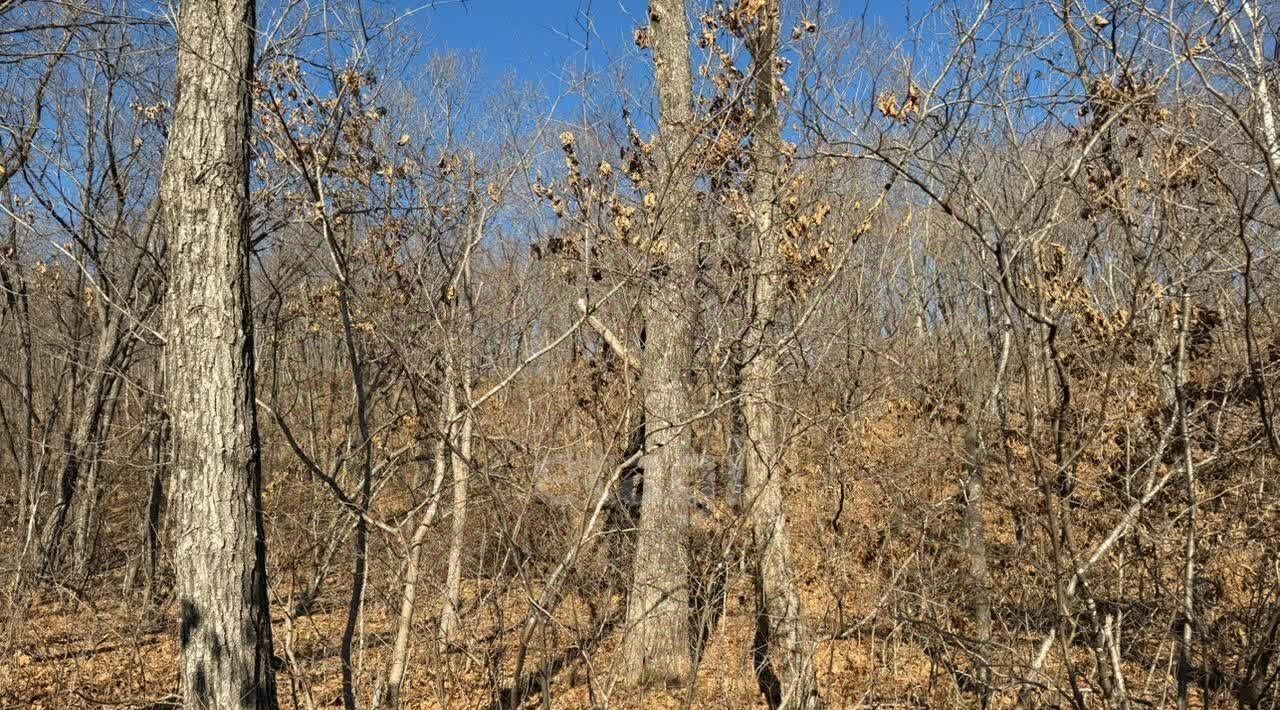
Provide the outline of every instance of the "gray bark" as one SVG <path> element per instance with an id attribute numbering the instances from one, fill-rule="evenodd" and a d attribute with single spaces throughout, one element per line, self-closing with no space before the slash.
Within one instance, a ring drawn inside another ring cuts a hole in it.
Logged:
<path id="1" fill-rule="evenodd" d="M 775 61 L 780 21 L 780 1 L 768 0 L 759 11 L 746 45 L 751 53 L 756 119 L 752 141 L 753 189 L 751 206 L 754 225 L 749 268 L 749 323 L 741 383 L 746 435 L 745 468 L 745 503 L 756 555 L 754 568 L 757 597 L 757 630 L 756 667 L 760 685 L 771 707 L 802 708 L 818 704 L 813 664 L 813 646 L 803 618 L 800 600 L 795 588 L 781 481 L 781 451 L 773 403 L 776 398 L 777 353 L 773 340 L 780 294 L 780 263 L 774 218 L 783 167 L 781 125 L 779 120 Z"/>
<path id="2" fill-rule="evenodd" d="M 35 432 L 36 416 L 33 371 L 34 363 L 32 335 L 27 278 L 23 271 L 21 261 L 15 257 L 18 253 L 17 223 L 11 219 L 8 244 L 12 260 L 0 260 L 0 286 L 6 293 L 5 309 L 13 313 L 20 345 L 23 417 L 20 431 L 12 431 L 9 435 L 10 451 L 17 474 L 18 492 L 17 522 L 20 528 L 28 528 L 34 522 L 37 494 L 33 489 Z M 6 210 L 13 211 L 15 207 L 12 194 L 6 194 Z M 22 565 L 18 565 L 17 574 L 21 573 Z"/>
<path id="3" fill-rule="evenodd" d="M 274 708 L 278 706 L 272 663 L 272 638 L 266 584 L 266 549 L 262 518 L 260 450 L 255 410 L 254 358 L 249 280 L 249 120 L 255 20 L 253 0 L 185 0 L 179 8 L 178 29 L 177 95 L 162 193 L 169 231 L 169 293 L 165 302 L 167 326 L 165 361 L 173 451 L 173 493 L 176 588 L 180 610 L 181 680 L 188 708 Z"/>
<path id="4" fill-rule="evenodd" d="M 165 506 L 164 481 L 166 477 L 167 461 L 168 425 L 164 413 L 147 405 L 144 421 L 149 430 L 146 436 L 150 473 L 148 481 L 148 496 L 142 512 L 142 521 L 140 529 L 141 555 L 131 561 L 127 569 L 123 588 L 127 592 L 140 586 L 144 603 L 148 604 L 152 601 L 156 586 Z M 160 386 L 158 377 L 152 386 Z"/>
<path id="5" fill-rule="evenodd" d="M 443 606 L 440 615 L 439 637 L 442 643 L 450 642 L 460 627 L 459 606 L 468 506 L 468 485 L 470 477 L 472 424 L 472 358 L 474 310 L 470 265 L 471 251 L 483 236 L 484 216 L 478 212 L 448 289 L 457 295 L 448 302 L 446 316 L 445 387 L 457 389 L 444 395 L 450 405 L 448 425 L 449 447 L 449 468 L 452 478 L 451 538 L 447 561 Z M 459 318 L 459 300 L 467 303 L 465 318 Z M 461 406 L 458 406 L 457 394 L 461 394 Z"/>
<path id="6" fill-rule="evenodd" d="M 469 472 L 470 474 L 472 417 L 470 408 L 452 413 L 449 429 L 451 439 L 449 468 L 452 478 L 451 540 L 447 562 L 444 602 L 441 610 L 440 635 L 442 642 L 448 642 L 457 632 L 460 625 L 459 607 L 463 551 L 467 517 Z M 464 359 L 461 376 L 464 401 L 469 401 L 470 395 L 468 364 Z M 455 398 L 449 396 L 450 402 Z"/>
<path id="7" fill-rule="evenodd" d="M 653 0 L 650 4 L 650 21 L 654 43 L 655 78 L 660 104 L 658 174 L 650 188 L 657 196 L 654 243 L 659 262 L 647 282 L 644 309 L 646 336 L 642 380 L 646 427 L 643 488 L 632 584 L 627 611 L 628 632 L 624 649 L 627 671 L 632 680 L 644 682 L 679 682 L 687 676 L 691 661 L 688 596 L 689 477 L 692 459 L 692 437 L 681 421 L 691 413 L 687 376 L 691 354 L 690 317 L 684 295 L 694 276 L 693 222 L 694 184 L 682 158 L 692 142 L 692 80 L 688 20 L 683 0 Z"/>
<path id="8" fill-rule="evenodd" d="M 383 695 L 375 701 L 375 707 L 394 710 L 400 706 L 402 690 L 409 662 L 409 642 L 416 605 L 421 564 L 421 551 L 427 534 L 435 524 L 439 508 L 440 493 L 447 470 L 447 465 L 445 441 L 456 407 L 448 370 L 442 386 L 442 398 L 439 417 L 439 436 L 433 450 L 433 480 L 428 504 L 415 529 L 407 550 L 400 608 L 395 639 L 389 665 L 387 681 Z"/>
<path id="9" fill-rule="evenodd" d="M 87 469 L 75 507 L 75 516 L 72 541 L 72 576 L 79 581 L 87 581 L 97 541 L 98 518 L 97 511 L 100 500 L 99 477 L 105 451 L 105 446 L 118 405 L 123 379 L 117 374 L 112 377 L 103 412 L 94 434 L 87 463 Z M 119 366 L 122 371 L 127 365 L 127 352 Z M 132 349 L 126 345 L 126 350 Z"/>
<path id="10" fill-rule="evenodd" d="M 41 566 L 42 573 L 52 573 L 60 560 L 68 518 L 77 502 L 77 492 L 86 487 L 82 475 L 94 473 L 101 437 L 104 417 L 108 416 L 108 401 L 119 377 L 117 371 L 127 359 L 126 335 L 119 318 L 110 318 L 99 333 L 92 362 L 89 382 L 84 395 L 84 408 L 76 419 L 67 438 L 65 456 L 58 487 L 58 498 L 44 527 Z M 85 505 L 91 505 L 92 501 L 81 501 L 75 516 L 87 515 Z"/>

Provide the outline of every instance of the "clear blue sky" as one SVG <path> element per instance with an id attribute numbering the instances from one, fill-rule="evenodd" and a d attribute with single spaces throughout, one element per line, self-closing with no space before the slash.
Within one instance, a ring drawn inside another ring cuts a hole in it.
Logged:
<path id="1" fill-rule="evenodd" d="M 586 58 L 595 72 L 632 49 L 632 31 L 644 23 L 648 0 L 436 0 L 435 7 L 426 7 L 412 16 L 411 23 L 426 39 L 428 51 L 447 49 L 475 51 L 489 80 L 510 72 L 556 96 L 562 86 L 566 67 L 582 68 L 584 45 L 591 48 Z M 927 9 L 929 0 L 803 0 L 804 6 L 831 8 L 844 23 L 865 16 L 870 23 L 890 32 L 902 31 L 908 7 L 912 7 L 913 19 Z M 430 5 L 430 0 L 389 0 L 401 12 Z M 783 2 L 785 13 L 797 14 L 803 2 Z M 691 7 L 701 8 L 705 0 L 693 0 Z"/>

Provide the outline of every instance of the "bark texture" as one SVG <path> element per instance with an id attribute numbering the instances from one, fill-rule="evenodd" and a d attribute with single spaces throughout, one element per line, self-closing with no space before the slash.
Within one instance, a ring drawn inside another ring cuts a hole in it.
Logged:
<path id="1" fill-rule="evenodd" d="M 649 17 L 654 43 L 655 77 L 660 104 L 658 173 L 650 188 L 656 197 L 654 247 L 661 254 L 646 285 L 644 370 L 642 376 L 646 422 L 643 487 L 633 578 L 627 613 L 628 629 L 625 648 L 627 670 L 634 681 L 664 683 L 679 682 L 688 675 L 691 659 L 688 594 L 689 477 L 693 458 L 691 436 L 683 420 L 692 414 L 686 376 L 690 366 L 691 346 L 688 307 L 683 293 L 692 284 L 695 266 L 692 221 L 695 197 L 693 180 L 684 166 L 692 135 L 692 81 L 688 20 L 683 0 L 652 0 Z"/>
<path id="2" fill-rule="evenodd" d="M 463 559 L 463 549 L 465 545 L 468 501 L 468 483 L 470 475 L 472 425 L 471 412 L 467 409 L 454 414 L 462 420 L 453 424 L 450 428 L 453 443 L 450 449 L 450 469 L 452 477 L 452 512 L 451 538 L 446 571 L 445 598 L 441 613 L 440 634 L 442 641 L 449 642 L 458 633 L 461 622 L 459 612 Z M 465 368 L 461 377 L 464 381 L 463 392 L 469 400 L 469 376 Z"/>
<path id="3" fill-rule="evenodd" d="M 781 481 L 781 450 L 773 407 L 778 366 L 774 335 L 780 291 L 781 268 L 774 215 L 784 166 L 775 64 L 780 22 L 780 0 L 767 0 L 759 6 L 747 44 L 752 60 L 756 121 L 752 138 L 753 190 L 751 207 L 754 225 L 749 272 L 749 311 L 751 320 L 747 335 L 746 359 L 742 371 L 742 394 L 747 443 L 745 454 L 745 504 L 756 552 L 755 581 L 757 596 L 757 641 L 754 656 L 760 687 L 771 707 L 802 708 L 818 704 L 811 643 L 794 583 Z"/>
<path id="4" fill-rule="evenodd" d="M 173 448 L 173 493 L 176 590 L 180 609 L 181 681 L 188 708 L 276 708 L 277 699 L 272 666 L 272 639 L 265 579 L 265 542 L 262 523 L 259 443 L 256 423 L 252 325 L 249 294 L 248 164 L 250 95 L 255 17 L 253 0 L 185 0 L 180 7 L 178 33 L 177 98 L 162 191 L 170 238 L 165 361 Z"/>

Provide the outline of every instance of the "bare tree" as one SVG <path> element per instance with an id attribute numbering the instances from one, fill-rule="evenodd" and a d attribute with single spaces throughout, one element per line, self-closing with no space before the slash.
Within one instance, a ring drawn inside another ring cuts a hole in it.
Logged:
<path id="1" fill-rule="evenodd" d="M 0 442 L 0 567 L 7 562 L 0 704 L 168 705 L 175 674 L 192 707 L 271 707 L 274 668 L 283 705 L 700 706 L 845 707 L 1273 707 L 1280 696 L 1280 563 L 1275 380 L 1280 373 L 1275 1 L 938 0 L 853 14 L 839 2 L 646 3 L 634 35 L 577 9 L 583 40 L 563 77 L 567 103 L 516 76 L 489 83 L 486 60 L 431 49 L 411 20 L 433 3 L 264 3 L 258 40 L 246 0 L 181 3 L 181 37 L 134 0 L 1 2 L 0 122 L 0 363 Z M 169 652 L 160 614 L 179 616 L 183 658 Z M 262 538 L 274 540 L 269 576 L 278 634 L 270 631 Z M 254 364 L 267 421 L 255 439 Z M 181 94 L 170 110 L 176 55 Z"/>

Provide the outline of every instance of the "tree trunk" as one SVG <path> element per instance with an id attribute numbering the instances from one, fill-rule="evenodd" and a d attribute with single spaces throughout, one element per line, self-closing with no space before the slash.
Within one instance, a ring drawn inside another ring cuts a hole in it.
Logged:
<path id="1" fill-rule="evenodd" d="M 164 490 L 164 476 L 166 468 L 165 448 L 167 439 L 167 425 L 163 416 L 148 407 L 145 423 L 150 428 L 147 435 L 150 473 L 148 481 L 148 496 L 143 510 L 140 530 L 141 554 L 130 562 L 127 568 L 123 588 L 126 592 L 141 587 L 144 605 L 151 603 L 155 589 L 159 560 L 165 503 Z"/>
<path id="2" fill-rule="evenodd" d="M 173 443 L 176 588 L 180 610 L 181 678 L 187 708 L 276 708 L 278 704 L 272 662 L 272 637 L 266 583 L 266 548 L 262 516 L 260 448 L 255 411 L 254 352 L 250 303 L 249 158 L 250 81 L 253 74 L 254 0 L 185 0 L 180 6 L 178 24 L 177 96 L 162 194 L 169 228 L 169 284 L 165 362 Z"/>
<path id="3" fill-rule="evenodd" d="M 91 455 L 86 463 L 86 473 L 82 478 L 81 491 L 77 498 L 71 538 L 71 577 L 78 582 L 85 580 L 90 571 L 94 547 L 94 537 L 97 524 L 96 510 L 100 496 L 98 482 L 101 465 L 101 451 L 99 446 L 94 446 Z"/>
<path id="4" fill-rule="evenodd" d="M 774 221 L 783 166 L 781 128 L 777 102 L 776 51 L 780 22 L 779 0 L 768 0 L 757 10 L 754 29 L 746 41 L 752 60 L 756 121 L 752 140 L 753 188 L 751 207 L 754 227 L 749 266 L 749 310 L 752 319 L 747 335 L 742 381 L 746 434 L 746 489 L 745 504 L 752 531 L 756 560 L 754 571 L 757 594 L 757 676 L 771 707 L 802 708 L 817 704 L 817 689 L 813 667 L 812 646 L 793 579 L 780 473 L 782 456 L 773 408 L 776 392 L 777 353 L 772 341 L 779 295 L 780 263 Z"/>
<path id="5" fill-rule="evenodd" d="M 1004 377 L 1009 359 L 1011 339 L 1011 325 L 1006 316 L 1000 323 L 1000 346 L 995 365 L 995 371 L 985 400 L 979 400 L 975 389 L 973 412 L 966 431 L 963 487 L 964 503 L 964 533 L 973 588 L 971 609 L 976 639 L 976 676 L 980 707 L 987 708 L 991 703 L 990 669 L 993 626 L 992 621 L 991 599 L 993 584 L 986 543 L 985 516 L 985 478 L 988 450 L 982 433 L 986 420 L 997 420 Z"/>
<path id="6" fill-rule="evenodd" d="M 5 262 L 9 259 L 0 260 L 0 286 L 6 293 L 6 308 L 14 314 L 21 355 L 21 394 L 23 402 L 23 420 L 21 431 L 10 432 L 13 439 L 11 451 L 17 475 L 17 528 L 26 531 L 15 568 L 11 589 L 16 591 L 23 579 L 37 516 L 39 492 L 38 478 L 35 468 L 35 425 L 37 421 L 33 372 L 35 364 L 27 279 L 18 256 L 19 248 L 17 222 L 10 219 L 9 250 L 12 260 L 11 266 Z M 16 208 L 12 193 L 5 189 L 5 209 L 12 213 Z M 0 187 L 6 187 L 7 178 L 0 178 Z"/>
<path id="7" fill-rule="evenodd" d="M 692 223 L 695 195 L 693 181 L 681 156 L 688 150 L 692 136 L 692 81 L 688 22 L 684 0 L 651 0 L 650 9 L 656 84 L 660 103 L 658 177 L 647 187 L 658 200 L 652 244 L 660 260 L 647 280 L 644 310 L 646 337 L 642 378 L 646 427 L 643 484 L 633 578 L 627 612 L 628 630 L 624 651 L 627 672 L 634 682 L 679 682 L 688 675 L 691 659 L 688 595 L 689 476 L 692 463 L 692 440 L 684 420 L 692 411 L 686 374 L 690 367 L 691 341 L 685 292 L 693 282 L 694 266 Z"/>
<path id="8" fill-rule="evenodd" d="M 421 550 L 427 534 L 435 523 L 439 508 L 439 497 L 447 469 L 444 439 L 448 434 L 449 424 L 453 417 L 453 397 L 449 388 L 442 391 L 439 419 L 439 437 L 434 448 L 433 463 L 433 479 L 429 502 L 413 534 L 407 551 L 401 601 L 396 634 L 384 694 L 374 707 L 395 710 L 400 706 L 401 694 L 409 660 L 409 640 L 416 603 L 421 563 Z"/>
<path id="9" fill-rule="evenodd" d="M 455 421 L 449 429 L 452 439 L 450 449 L 450 469 L 452 477 L 452 510 L 451 541 L 448 557 L 445 588 L 445 597 L 441 612 L 440 637 L 443 642 L 449 642 L 457 632 L 461 622 L 458 611 L 468 500 L 468 485 L 471 456 L 472 417 L 469 408 L 454 413 L 452 419 L 456 419 L 460 414 L 461 422 Z M 463 356 L 461 379 L 464 399 L 468 401 L 470 388 L 467 357 Z"/>
<path id="10" fill-rule="evenodd" d="M 67 439 L 65 457 L 59 482 L 58 498 L 44 527 L 40 569 L 44 573 L 52 573 L 61 561 L 63 541 L 69 516 L 76 506 L 77 493 L 85 484 L 80 478 L 93 468 L 101 422 L 108 407 L 107 402 L 118 378 L 116 368 L 120 366 L 123 336 L 120 320 L 116 318 L 104 325 L 95 348 L 90 379 L 84 399 L 84 408 L 72 427 Z M 80 514 L 81 504 L 73 518 Z"/>
<path id="11" fill-rule="evenodd" d="M 736 513 L 741 512 L 746 476 L 745 472 L 748 447 L 749 449 L 745 408 L 741 397 L 733 398 L 730 408 L 730 427 L 728 435 L 726 464 L 722 467 L 719 485 L 720 493 L 725 504 Z M 736 339 L 730 344 L 732 365 L 730 372 L 730 390 L 737 393 L 743 392 L 742 381 L 745 364 L 742 339 Z M 746 312 L 747 304 L 743 298 L 740 304 Z"/>
<path id="12" fill-rule="evenodd" d="M 967 550 L 972 584 L 972 609 L 976 646 L 976 677 L 980 708 L 987 708 L 990 703 L 990 659 L 992 632 L 991 601 L 992 580 L 989 568 L 985 538 L 984 501 L 986 450 L 980 430 L 980 419 L 970 422 L 966 437 L 963 487 L 965 542 Z M 979 410 L 974 417 L 981 417 Z"/>
<path id="13" fill-rule="evenodd" d="M 143 532 L 145 541 L 144 564 L 144 599 L 150 603 L 156 590 L 162 522 L 162 518 L 165 508 L 164 483 L 167 468 L 165 448 L 167 443 L 168 424 L 166 418 L 162 416 L 156 423 L 156 428 L 151 434 L 151 458 L 152 472 Z"/>
<path id="14" fill-rule="evenodd" d="M 1190 680 L 1192 672 L 1195 619 L 1195 595 L 1197 536 L 1198 495 L 1195 468 L 1192 458 L 1188 424 L 1187 401 L 1187 345 L 1188 323 L 1192 315 L 1188 296 L 1184 288 L 1180 301 L 1175 383 L 1177 400 L 1176 412 L 1182 448 L 1182 456 L 1188 502 L 1186 522 L 1183 580 L 1182 618 L 1178 650 L 1178 692 L 1177 705 L 1180 710 L 1186 710 L 1190 701 Z"/>
<path id="15" fill-rule="evenodd" d="M 351 287 L 345 256 L 339 248 L 337 237 L 327 216 L 322 224 L 323 230 L 337 277 L 339 314 L 341 318 L 344 349 L 351 377 L 359 442 L 358 460 L 360 485 L 357 501 L 360 514 L 355 518 L 352 581 L 346 623 L 341 641 L 342 685 L 343 704 L 346 710 L 355 710 L 357 690 L 353 657 L 355 639 L 363 610 L 368 570 L 369 533 L 366 513 L 371 505 L 373 490 L 373 442 L 369 419 L 369 392 L 364 375 L 364 364 L 357 341 L 351 304 Z M 325 201 L 324 194 L 318 190 L 314 195 L 322 205 Z"/>
<path id="16" fill-rule="evenodd" d="M 95 548 L 98 524 L 97 513 L 100 500 L 99 479 L 105 447 L 118 405 L 120 390 L 125 381 L 118 375 L 112 374 L 102 412 L 94 432 L 87 457 L 87 469 L 75 507 L 75 515 L 72 542 L 72 576 L 78 582 L 87 581 Z M 127 366 L 129 346 L 125 345 L 125 353 L 118 364 L 110 365 L 123 371 Z"/>

